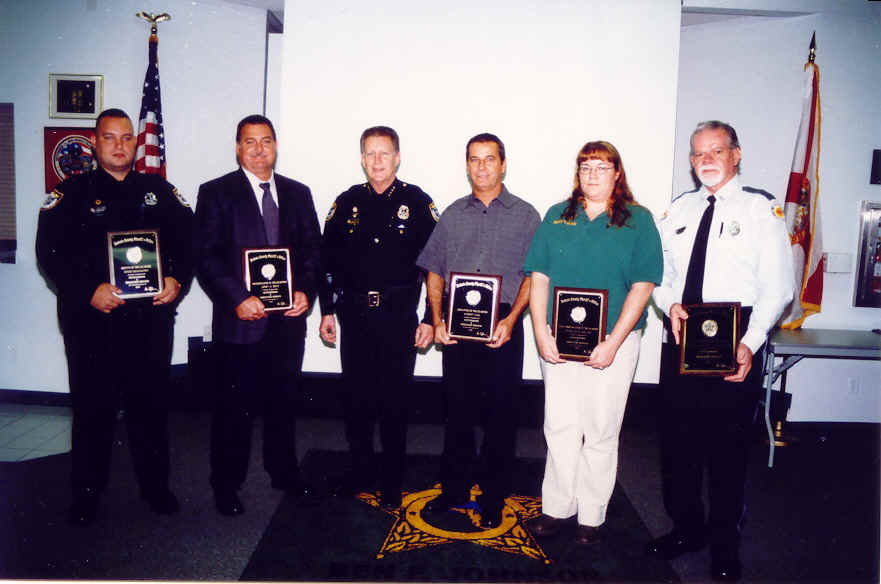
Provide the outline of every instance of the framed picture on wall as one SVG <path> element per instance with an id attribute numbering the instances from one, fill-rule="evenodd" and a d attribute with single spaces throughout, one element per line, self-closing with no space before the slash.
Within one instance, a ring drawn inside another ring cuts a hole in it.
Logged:
<path id="1" fill-rule="evenodd" d="M 49 118 L 70 118 L 95 119 L 103 108 L 103 75 L 57 74 L 49 74 Z"/>
<path id="2" fill-rule="evenodd" d="M 859 307 L 881 307 L 881 202 L 865 200 L 861 204 L 859 226 L 859 241 L 858 264 L 855 277 L 854 306 Z"/>
<path id="3" fill-rule="evenodd" d="M 97 164 L 95 160 L 91 140 L 94 135 L 94 129 L 90 127 L 44 127 L 44 150 L 45 184 L 46 193 L 51 192 L 59 182 L 70 176 L 84 173 L 95 168 Z"/>

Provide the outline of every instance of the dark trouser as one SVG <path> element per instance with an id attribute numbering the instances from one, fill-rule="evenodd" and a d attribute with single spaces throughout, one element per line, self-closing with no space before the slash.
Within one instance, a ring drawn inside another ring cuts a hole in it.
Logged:
<path id="1" fill-rule="evenodd" d="M 123 407 L 132 460 L 142 495 L 148 495 L 168 488 L 169 470 L 169 452 L 167 425 L 168 393 L 172 340 L 173 312 L 166 308 L 155 308 L 146 301 L 135 300 L 107 315 L 94 310 L 79 315 L 63 325 L 73 411 L 72 436 L 72 486 L 75 497 L 87 492 L 100 493 L 107 485 L 115 422 L 119 408 Z"/>
<path id="2" fill-rule="evenodd" d="M 489 497 L 505 497 L 510 494 L 511 482 L 510 473 L 515 454 L 517 423 L 517 405 L 514 394 L 522 382 L 522 370 L 524 346 L 522 319 L 518 319 L 508 342 L 497 349 L 488 348 L 484 343 L 459 340 L 457 344 L 443 347 L 443 384 L 446 401 L 446 419 L 444 449 L 441 477 L 444 492 L 456 500 L 466 500 L 472 483 L 478 482 L 484 494 Z M 475 425 L 482 422 L 484 431 L 480 462 L 476 458 Z M 510 305 L 504 304 L 499 308 L 500 318 L 504 318 L 510 311 Z"/>
<path id="3" fill-rule="evenodd" d="M 750 443 L 750 430 L 754 424 L 756 408 L 761 395 L 761 380 L 764 347 L 754 355 L 750 372 L 743 383 L 724 382 L 721 377 L 683 376 L 678 374 L 679 347 L 670 342 L 663 348 L 664 360 L 662 366 L 662 460 L 665 509 L 674 522 L 676 529 L 688 535 L 702 537 L 705 533 L 714 546 L 738 546 L 740 539 L 740 525 L 745 510 L 744 491 Z M 702 499 L 704 467 L 708 474 L 709 514 L 706 518 Z"/>
<path id="4" fill-rule="evenodd" d="M 304 353 L 305 317 L 288 318 L 277 313 L 270 316 L 266 334 L 259 342 L 251 344 L 218 343 L 217 355 L 220 380 L 215 398 L 211 430 L 211 474 L 210 483 L 214 490 L 237 490 L 245 482 L 250 456 L 253 419 L 258 414 L 263 414 L 263 451 L 264 467 L 273 479 L 283 482 L 300 480 L 295 445 L 295 405 Z"/>
<path id="5" fill-rule="evenodd" d="M 346 436 L 352 458 L 352 471 L 367 481 L 379 470 L 383 487 L 399 488 L 402 481 L 406 446 L 407 416 L 416 357 L 414 342 L 417 319 L 412 302 L 402 302 L 403 306 L 381 306 L 373 309 L 363 305 L 343 307 L 339 313 L 341 330 L 340 347 L 343 382 L 341 392 L 345 415 Z M 373 462 L 373 435 L 375 422 L 379 423 L 382 452 L 381 463 L 377 469 Z"/>

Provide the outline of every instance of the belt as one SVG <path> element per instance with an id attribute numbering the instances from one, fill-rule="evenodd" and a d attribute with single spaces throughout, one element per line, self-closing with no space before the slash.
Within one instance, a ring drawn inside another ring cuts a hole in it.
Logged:
<path id="1" fill-rule="evenodd" d="M 418 297 L 417 289 L 413 286 L 406 285 L 393 287 L 383 290 L 371 290 L 364 292 L 360 291 L 344 290 L 342 296 L 343 304 L 355 307 L 371 309 L 391 308 L 402 301 L 408 305 L 411 297 Z"/>

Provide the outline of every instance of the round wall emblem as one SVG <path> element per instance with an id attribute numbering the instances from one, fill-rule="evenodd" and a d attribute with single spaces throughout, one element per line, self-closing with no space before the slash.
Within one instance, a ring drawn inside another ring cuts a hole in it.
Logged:
<path id="1" fill-rule="evenodd" d="M 73 134 L 64 138 L 56 144 L 52 154 L 53 169 L 59 180 L 63 180 L 67 177 L 87 172 L 96 168 L 97 166 L 93 156 L 92 146 L 88 137 L 83 135 Z"/>

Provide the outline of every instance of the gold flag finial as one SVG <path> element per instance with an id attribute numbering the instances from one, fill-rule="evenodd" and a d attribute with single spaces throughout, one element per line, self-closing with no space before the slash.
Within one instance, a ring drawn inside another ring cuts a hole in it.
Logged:
<path id="1" fill-rule="evenodd" d="M 812 39 L 810 45 L 808 63 L 814 63 L 816 54 L 816 32 L 814 31 L 812 35 Z"/>
<path id="2" fill-rule="evenodd" d="M 143 19 L 151 24 L 151 34 L 155 35 L 158 31 L 157 24 L 171 19 L 171 15 L 167 13 L 155 14 L 143 11 L 136 13 L 136 16 Z"/>

